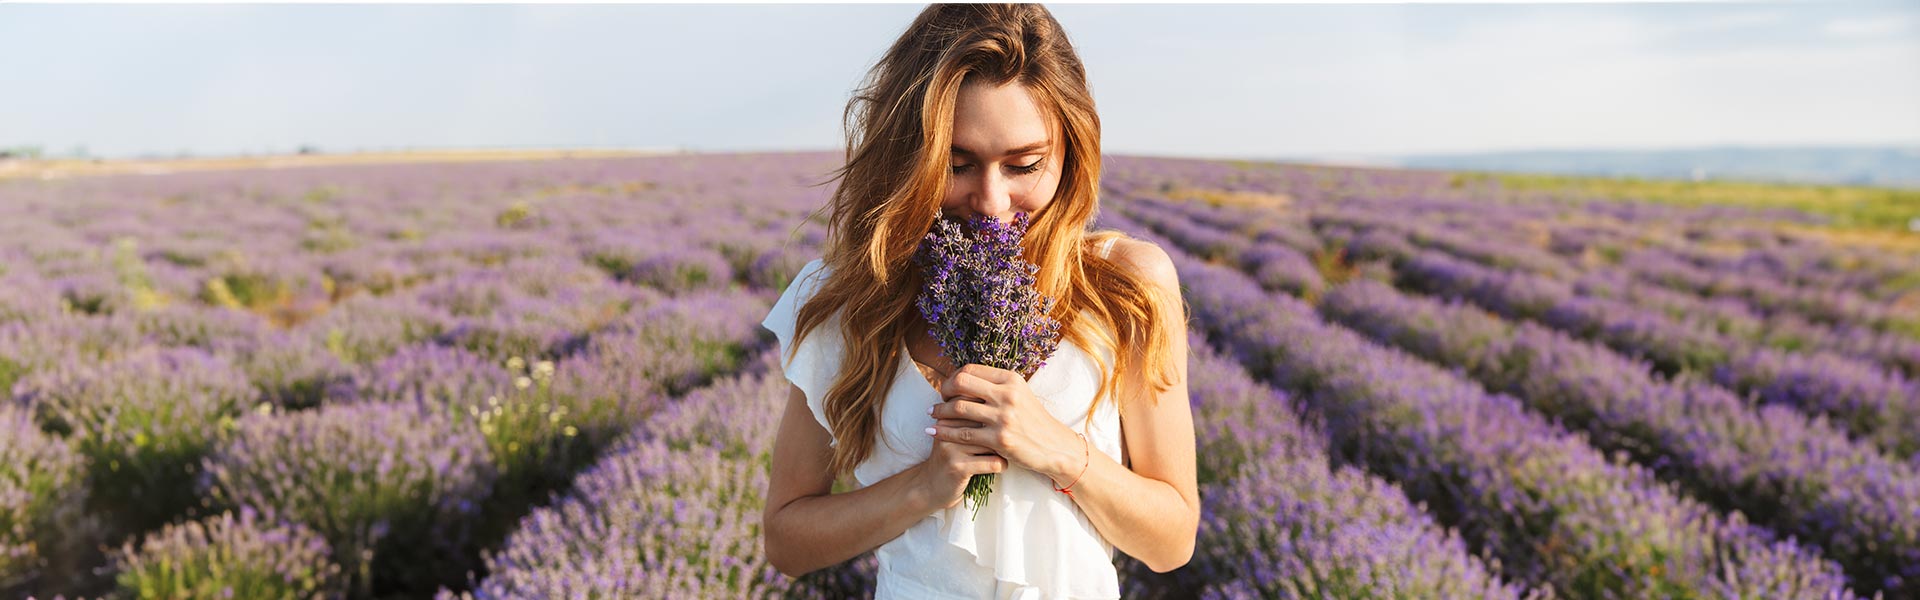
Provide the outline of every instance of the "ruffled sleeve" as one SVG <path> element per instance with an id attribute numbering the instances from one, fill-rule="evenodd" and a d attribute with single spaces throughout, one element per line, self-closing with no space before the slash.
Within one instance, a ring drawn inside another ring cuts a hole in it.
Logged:
<path id="1" fill-rule="evenodd" d="M 823 259 L 815 259 L 801 268 L 760 325 L 776 334 L 781 351 L 781 361 L 785 377 L 804 392 L 808 406 L 819 424 L 831 437 L 832 429 L 828 424 L 824 410 L 824 396 L 837 374 L 843 351 L 837 313 L 813 328 L 797 348 L 793 344 L 799 308 L 817 292 L 829 270 L 825 268 Z M 830 446 L 837 446 L 837 439 L 830 440 Z"/>

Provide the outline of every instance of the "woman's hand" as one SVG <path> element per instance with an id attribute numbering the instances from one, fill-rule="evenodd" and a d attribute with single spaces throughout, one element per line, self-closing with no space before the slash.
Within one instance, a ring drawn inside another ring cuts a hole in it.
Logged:
<path id="1" fill-rule="evenodd" d="M 933 429 L 937 448 L 942 443 L 971 445 L 996 453 L 1012 464 L 1017 464 L 1052 478 L 1057 486 L 1061 479 L 1074 476 L 1066 464 L 1071 462 L 1071 470 L 1080 469 L 1082 449 L 1078 435 L 1053 416 L 1032 392 L 1027 381 L 1016 372 L 977 364 L 966 364 L 941 384 L 939 391 L 945 401 L 935 406 L 931 417 L 941 420 Z M 974 422 L 978 425 L 952 425 L 947 422 L 955 419 Z"/>
<path id="2" fill-rule="evenodd" d="M 945 441 L 937 438 L 933 442 L 929 457 L 919 465 L 921 485 L 927 490 L 936 509 L 950 508 L 960 503 L 971 477 L 976 474 L 998 473 L 1004 471 L 1009 462 L 984 446 Z M 980 423 L 957 419 L 939 419 L 936 424 L 943 427 L 978 427 Z"/>

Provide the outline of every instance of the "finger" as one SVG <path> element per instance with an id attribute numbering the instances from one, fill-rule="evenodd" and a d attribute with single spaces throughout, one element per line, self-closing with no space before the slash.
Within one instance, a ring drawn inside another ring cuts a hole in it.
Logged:
<path id="1" fill-rule="evenodd" d="M 940 391 L 941 397 L 950 401 L 957 399 L 968 399 L 978 402 L 991 405 L 996 404 L 994 400 L 998 394 L 998 387 L 991 382 L 978 376 L 963 372 L 957 372 L 942 382 Z"/>
<path id="2" fill-rule="evenodd" d="M 994 410 L 991 406 L 971 399 L 945 401 L 934 405 L 931 414 L 934 418 L 947 420 L 958 419 L 983 424 L 992 422 Z"/>
<path id="3" fill-rule="evenodd" d="M 991 384 L 1000 385 L 1011 383 L 1010 378 L 1019 376 L 1012 371 L 980 364 L 969 363 L 956 370 L 955 375 L 964 373 L 984 380 Z"/>
<path id="4" fill-rule="evenodd" d="M 962 419 L 938 419 L 934 424 L 956 427 L 980 427 L 986 424 L 977 421 Z"/>
<path id="5" fill-rule="evenodd" d="M 980 455 L 984 454 L 999 455 L 996 451 L 991 448 L 975 444 L 968 444 L 937 439 L 933 439 L 936 451 L 950 451 L 954 456 L 967 455 Z"/>
<path id="6" fill-rule="evenodd" d="M 928 428 L 935 439 L 948 442 L 952 442 L 995 448 L 994 430 L 987 427 L 955 427 L 936 425 Z"/>
<path id="7" fill-rule="evenodd" d="M 984 456 L 968 459 L 964 464 L 964 470 L 970 473 L 978 474 L 1003 472 L 1007 467 L 1008 462 L 1005 458 L 994 456 Z"/>

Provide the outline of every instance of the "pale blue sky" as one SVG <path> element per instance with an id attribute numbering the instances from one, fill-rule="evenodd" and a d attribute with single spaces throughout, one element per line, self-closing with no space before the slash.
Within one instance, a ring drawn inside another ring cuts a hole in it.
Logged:
<path id="1" fill-rule="evenodd" d="M 843 105 L 862 74 L 924 5 L 38 5 L 0 4 L 0 146 L 39 145 L 56 154 L 82 145 L 95 156 L 284 152 L 309 143 L 328 151 L 414 147 L 683 147 L 698 150 L 840 149 Z M 1316 157 L 1549 148 L 1677 147 L 1734 144 L 1920 144 L 1920 1 L 1888 3 L 1814 2 L 1527 5 L 1049 5 L 1082 52 L 1102 118 L 1108 152 L 1175 156 Z"/>

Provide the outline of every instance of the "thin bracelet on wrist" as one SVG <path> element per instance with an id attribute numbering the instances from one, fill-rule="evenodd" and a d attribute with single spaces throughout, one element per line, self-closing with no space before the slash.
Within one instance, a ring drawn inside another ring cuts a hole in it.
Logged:
<path id="1" fill-rule="evenodd" d="M 1090 451 L 1088 447 L 1089 442 L 1085 436 L 1076 432 L 1083 441 L 1083 457 L 1085 461 L 1080 472 L 1071 483 L 1064 487 L 1055 485 L 1055 490 L 1063 493 L 1072 499 L 1072 494 L 1071 489 L 1084 474 L 1086 470 L 1090 465 Z"/>

